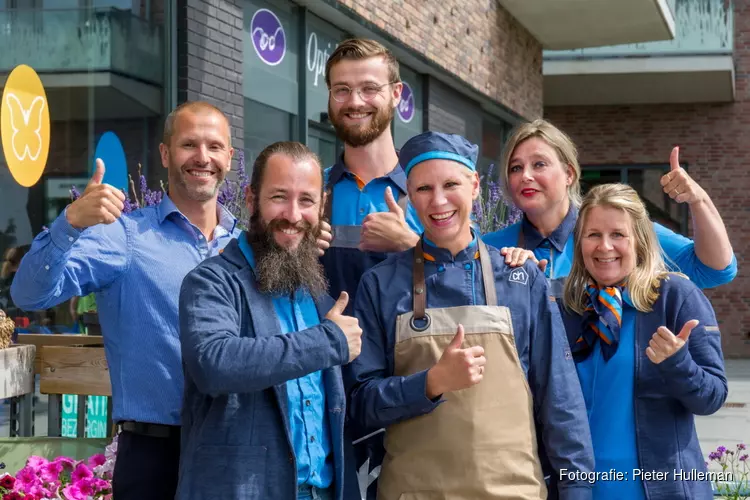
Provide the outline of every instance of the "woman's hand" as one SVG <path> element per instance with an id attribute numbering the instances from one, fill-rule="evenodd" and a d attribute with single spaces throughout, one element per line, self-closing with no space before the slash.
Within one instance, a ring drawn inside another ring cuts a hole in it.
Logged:
<path id="1" fill-rule="evenodd" d="M 655 364 L 659 364 L 679 351 L 687 342 L 691 332 L 700 322 L 694 319 L 687 322 L 682 328 L 678 335 L 674 335 L 669 329 L 664 326 L 659 327 L 649 342 L 649 346 L 646 350 L 647 357 Z"/>
<path id="2" fill-rule="evenodd" d="M 501 254 L 505 256 L 505 263 L 512 267 L 520 267 L 530 258 L 539 268 L 544 273 L 548 262 L 545 258 L 539 261 L 531 250 L 515 247 L 504 247 L 500 250 Z"/>

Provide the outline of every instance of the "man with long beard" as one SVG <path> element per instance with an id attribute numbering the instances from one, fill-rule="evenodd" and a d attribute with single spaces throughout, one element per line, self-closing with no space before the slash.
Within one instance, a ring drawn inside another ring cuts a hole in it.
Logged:
<path id="1" fill-rule="evenodd" d="M 112 386 L 113 418 L 120 429 L 117 460 L 113 480 L 113 494 L 119 500 L 162 500 L 175 497 L 180 449 L 180 412 L 183 394 L 183 377 L 178 334 L 178 296 L 183 277 L 204 259 L 216 254 L 237 234 L 235 218 L 216 201 L 218 188 L 229 170 L 233 153 L 228 119 L 217 107 L 205 102 L 196 101 L 181 104 L 166 117 L 160 150 L 162 166 L 168 170 L 169 190 L 159 204 L 124 215 L 124 193 L 103 182 L 105 164 L 98 159 L 96 170 L 81 197 L 69 205 L 50 226 L 36 237 L 29 252 L 22 261 L 11 288 L 13 301 L 24 310 L 47 309 L 75 297 L 95 293 Z"/>
<path id="2" fill-rule="evenodd" d="M 391 133 L 394 111 L 400 101 L 402 89 L 398 62 L 390 51 L 378 42 L 366 39 L 349 39 L 340 43 L 327 61 L 325 75 L 329 93 L 329 117 L 339 137 L 345 144 L 343 155 L 336 164 L 326 170 L 326 201 L 325 218 L 331 223 L 333 238 L 322 259 L 332 296 L 346 290 L 351 297 L 349 308 L 353 307 L 358 284 L 363 273 L 386 258 L 390 252 L 398 252 L 414 247 L 423 229 L 414 209 L 407 201 L 406 176 L 400 164 Z M 379 465 L 383 457 L 382 434 L 376 434 L 357 444 L 357 460 L 360 471 L 360 486 L 363 491 L 378 477 L 369 471 Z M 353 428 L 352 435 L 360 441 L 363 431 Z M 369 491 L 369 497 L 374 497 L 376 484 Z"/>
<path id="3" fill-rule="evenodd" d="M 183 414 L 183 438 L 177 499 L 234 498 L 266 500 L 286 499 L 360 500 L 350 443 L 344 439 L 345 395 L 340 366 L 359 356 L 362 332 L 356 319 L 343 314 L 349 296 L 343 291 L 336 303 L 326 294 L 327 285 L 318 256 L 317 239 L 321 231 L 323 184 L 320 161 L 305 145 L 293 142 L 279 142 L 267 147 L 256 159 L 246 200 L 251 215 L 249 232 L 244 232 L 218 256 L 204 262 L 185 277 L 180 296 L 180 329 L 186 384 Z"/>

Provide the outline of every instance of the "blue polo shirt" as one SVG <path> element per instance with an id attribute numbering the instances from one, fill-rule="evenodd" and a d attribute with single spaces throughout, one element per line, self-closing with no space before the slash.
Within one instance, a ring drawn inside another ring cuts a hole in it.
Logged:
<path id="1" fill-rule="evenodd" d="M 600 341 L 595 343 L 588 357 L 576 365 L 586 405 L 595 457 L 596 472 L 607 472 L 613 469 L 618 472 L 626 473 L 627 481 L 598 481 L 594 484 L 593 497 L 599 499 L 612 499 L 645 500 L 645 491 L 641 479 L 633 477 L 633 470 L 639 469 L 634 400 L 635 370 L 635 327 L 637 312 L 631 305 L 623 301 L 623 318 L 618 349 L 609 360 L 605 361 L 601 352 Z"/>
<path id="2" fill-rule="evenodd" d="M 361 225 L 365 217 L 371 213 L 389 211 L 385 198 L 385 189 L 390 186 L 396 202 L 403 196 L 407 196 L 406 175 L 399 164 L 386 175 L 373 179 L 366 184 L 355 174 L 349 171 L 344 164 L 342 157 L 336 164 L 325 170 L 324 174 L 326 185 L 333 185 L 333 201 L 331 225 Z M 405 213 L 406 222 L 415 233 L 420 234 L 423 229 L 413 206 L 409 204 Z"/>
<path id="3" fill-rule="evenodd" d="M 298 486 L 305 484 L 319 488 L 327 488 L 332 484 L 334 472 L 330 430 L 326 413 L 326 402 L 322 371 L 316 371 L 300 378 L 286 381 L 286 389 L 292 442 L 296 458 Z M 316 306 L 310 294 L 303 290 L 299 290 L 292 296 L 274 296 L 272 300 L 282 333 L 287 334 L 307 329 L 320 323 Z M 251 267 L 255 269 L 254 255 L 244 233 L 238 239 L 240 248 Z"/>

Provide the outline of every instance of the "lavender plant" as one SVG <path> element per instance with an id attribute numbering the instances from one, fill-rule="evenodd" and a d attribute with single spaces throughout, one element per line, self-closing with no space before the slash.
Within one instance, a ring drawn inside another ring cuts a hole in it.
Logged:
<path id="1" fill-rule="evenodd" d="M 504 198 L 501 183 L 495 180 L 495 165 L 494 163 L 489 166 L 487 174 L 480 177 L 480 195 L 475 201 L 473 205 L 473 213 L 475 222 L 481 234 L 485 234 L 503 229 L 508 226 L 514 224 L 520 220 L 522 213 L 511 201 Z"/>
<path id="2" fill-rule="evenodd" d="M 735 450 L 729 450 L 724 446 L 720 446 L 713 452 L 709 453 L 709 461 L 717 463 L 721 467 L 722 473 L 731 474 L 732 480 L 724 482 L 718 481 L 714 482 L 717 491 L 723 499 L 732 500 L 745 500 L 750 499 L 750 467 L 748 464 L 749 455 L 745 443 L 738 443 Z"/>

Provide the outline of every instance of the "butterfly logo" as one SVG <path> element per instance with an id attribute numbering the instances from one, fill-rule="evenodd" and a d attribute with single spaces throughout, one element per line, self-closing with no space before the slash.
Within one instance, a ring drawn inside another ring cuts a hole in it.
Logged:
<path id="1" fill-rule="evenodd" d="M 14 93 L 7 93 L 6 100 L 10 117 L 11 131 L 12 129 L 11 140 L 12 150 L 18 161 L 24 161 L 27 157 L 36 162 L 41 152 L 43 144 L 41 133 L 43 121 L 43 113 L 45 106 L 45 99 L 41 96 L 35 97 L 28 109 L 24 108 L 19 98 Z"/>
<path id="2" fill-rule="evenodd" d="M 0 103 L 0 134 L 2 138 L 2 150 L 9 169 L 16 182 L 25 187 L 33 186 L 42 177 L 47 161 L 50 143 L 50 120 L 49 105 L 43 85 L 37 73 L 28 65 L 19 65 L 8 75 Z"/>

